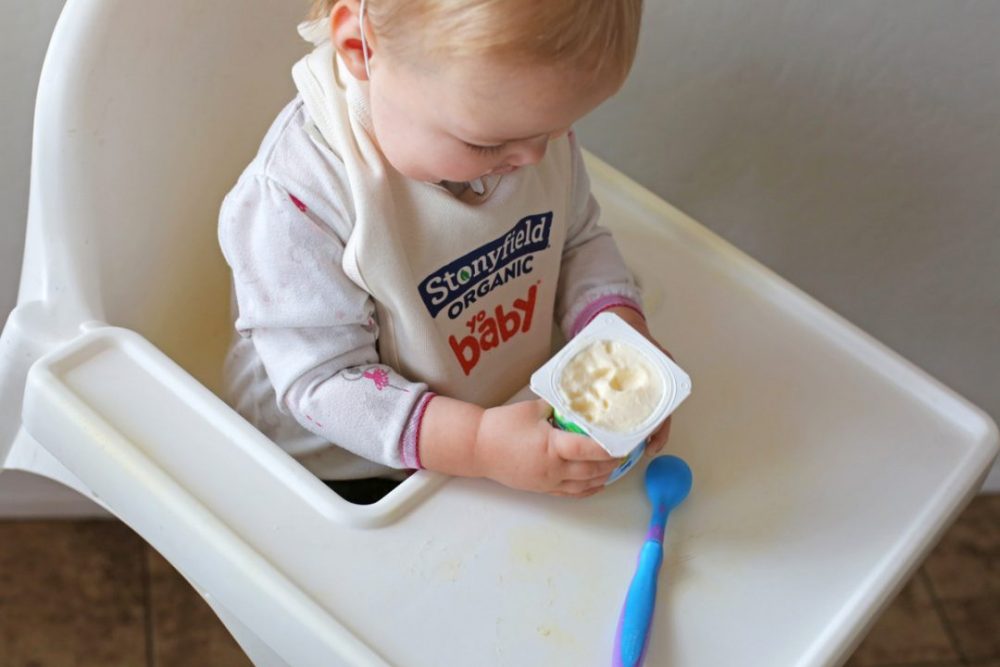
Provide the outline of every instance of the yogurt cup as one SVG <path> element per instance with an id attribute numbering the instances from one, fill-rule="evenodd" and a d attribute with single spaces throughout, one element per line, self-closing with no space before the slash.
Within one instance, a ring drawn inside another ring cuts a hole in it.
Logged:
<path id="1" fill-rule="evenodd" d="M 558 428 L 590 437 L 611 455 L 622 460 L 610 476 L 606 484 L 614 482 L 628 472 L 642 456 L 649 434 L 691 394 L 691 379 L 684 371 L 655 345 L 614 313 L 601 313 L 544 365 L 533 374 L 530 381 L 530 389 L 553 407 L 552 423 Z M 634 363 L 613 368 L 602 366 L 593 370 L 593 387 L 584 387 L 585 396 L 576 396 L 576 410 L 573 402 L 574 398 L 563 386 L 563 378 L 580 380 L 584 362 L 600 365 L 602 355 L 615 354 L 615 364 L 630 358 Z M 629 391 L 643 392 L 644 405 L 630 401 Z M 608 407 L 608 418 L 600 413 L 604 407 Z M 611 428 L 611 421 L 627 424 Z M 629 408 L 635 407 L 646 414 L 637 414 Z M 569 367 L 573 373 L 572 379 L 565 375 Z M 608 373 L 618 374 L 609 380 Z"/>

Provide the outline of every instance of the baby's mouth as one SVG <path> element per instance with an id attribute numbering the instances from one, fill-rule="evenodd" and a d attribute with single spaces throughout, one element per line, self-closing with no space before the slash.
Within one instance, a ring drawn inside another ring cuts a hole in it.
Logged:
<path id="1" fill-rule="evenodd" d="M 511 173 L 519 168 L 519 167 L 512 165 L 504 165 L 504 166 L 496 168 L 487 173 L 490 175 L 500 175 L 507 174 Z"/>

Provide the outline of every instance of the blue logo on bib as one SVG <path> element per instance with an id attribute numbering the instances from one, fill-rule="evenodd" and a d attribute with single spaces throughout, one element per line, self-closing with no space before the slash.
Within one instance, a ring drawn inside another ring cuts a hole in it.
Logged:
<path id="1" fill-rule="evenodd" d="M 425 278 L 418 286 L 419 292 L 432 317 L 436 317 L 441 311 L 447 309 L 449 318 L 456 319 L 475 300 L 509 281 L 532 271 L 533 253 L 546 249 L 549 245 L 549 237 L 553 216 L 552 211 L 522 218 L 513 228 L 500 237 L 442 267 Z"/>

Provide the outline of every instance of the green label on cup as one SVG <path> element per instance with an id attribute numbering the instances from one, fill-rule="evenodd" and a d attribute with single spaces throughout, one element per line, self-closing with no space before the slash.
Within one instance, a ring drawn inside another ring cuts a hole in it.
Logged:
<path id="1" fill-rule="evenodd" d="M 580 427 L 560 414 L 557 410 L 553 409 L 552 419 L 555 425 L 561 430 L 583 435 L 587 436 L 588 434 Z"/>
<path id="2" fill-rule="evenodd" d="M 612 473 L 606 483 L 606 485 L 615 481 L 621 477 L 631 469 L 640 459 L 645 449 L 645 441 L 631 451 L 628 456 L 621 459 L 621 463 Z M 561 430 L 590 437 L 586 432 L 577 425 L 560 414 L 557 410 L 553 409 L 552 420 L 553 424 Z"/>

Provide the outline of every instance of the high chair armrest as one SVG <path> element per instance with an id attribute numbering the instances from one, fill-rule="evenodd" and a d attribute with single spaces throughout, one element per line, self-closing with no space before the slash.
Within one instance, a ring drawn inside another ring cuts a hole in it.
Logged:
<path id="1" fill-rule="evenodd" d="M 354 508 L 336 498 L 321 483 L 140 335 L 124 329 L 108 327 L 93 330 L 41 358 L 29 371 L 23 406 L 23 424 L 28 433 L 81 481 L 101 502 L 159 551 L 202 591 L 210 581 L 213 601 L 238 615 L 240 620 L 289 665 L 386 665 L 385 661 L 308 596 L 294 580 L 294 573 L 280 571 L 268 553 L 272 540 L 263 539 L 260 524 L 296 512 L 344 512 L 343 521 L 349 524 Z M 277 534 L 279 525 L 266 525 Z"/>

